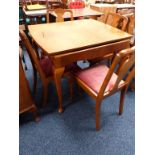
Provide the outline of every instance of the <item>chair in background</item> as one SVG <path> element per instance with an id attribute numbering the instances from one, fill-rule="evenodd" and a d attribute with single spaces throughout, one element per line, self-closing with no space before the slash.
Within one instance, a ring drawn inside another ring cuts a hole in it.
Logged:
<path id="1" fill-rule="evenodd" d="M 135 14 L 133 13 L 131 14 L 127 14 L 123 16 L 126 16 L 128 19 L 128 23 L 126 31 L 130 34 L 133 35 L 132 40 L 131 38 L 130 44 L 131 48 L 133 46 L 135 46 Z"/>
<path id="2" fill-rule="evenodd" d="M 112 26 L 122 30 L 125 31 L 126 31 L 127 26 L 128 22 L 128 18 L 119 14 L 115 13 L 109 13 L 107 16 L 106 21 L 105 19 L 105 23 Z"/>
<path id="3" fill-rule="evenodd" d="M 19 113 L 21 114 L 25 112 L 32 112 L 35 118 L 35 121 L 39 121 L 41 119 L 38 116 L 37 108 L 36 107 L 33 99 L 31 95 L 30 90 L 27 79 L 26 78 L 24 70 L 22 65 L 21 56 L 21 52 L 19 49 Z"/>
<path id="4" fill-rule="evenodd" d="M 108 13 L 106 20 L 105 19 L 105 24 L 107 24 L 111 26 L 115 27 L 121 30 L 126 31 L 127 26 L 128 22 L 128 18 L 122 15 L 115 13 Z M 115 54 L 116 53 L 110 53 L 106 55 L 102 58 L 99 58 L 91 60 L 89 60 L 90 64 L 92 65 L 96 63 L 105 59 L 108 59 L 109 61 L 109 62 L 114 58 Z"/>
<path id="5" fill-rule="evenodd" d="M 71 10 L 59 8 L 57 9 L 49 9 L 47 10 L 46 19 L 48 24 L 50 21 L 50 13 L 55 13 L 56 15 L 56 22 L 64 22 L 64 18 L 63 17 L 64 13 L 67 13 L 65 12 L 70 13 L 70 19 L 71 21 L 74 20 L 73 16 L 73 12 Z"/>
<path id="6" fill-rule="evenodd" d="M 134 46 L 133 48 L 120 51 L 121 52 L 117 53 L 114 59 L 110 68 L 103 64 L 99 64 L 86 69 L 74 72 L 74 76 L 79 86 L 85 91 L 92 97 L 94 98 L 96 103 L 95 108 L 96 116 L 96 130 L 100 130 L 100 111 L 101 103 L 104 98 L 109 96 L 119 91 L 121 91 L 120 97 L 119 114 L 120 115 L 122 114 L 123 110 L 124 101 L 126 92 L 130 83 L 130 82 L 134 76 L 135 71 L 134 67 L 135 61 L 135 51 Z"/>
<path id="7" fill-rule="evenodd" d="M 39 73 L 42 83 L 43 87 L 42 98 L 42 105 L 45 106 L 47 102 L 47 96 L 48 84 L 52 81 L 54 81 L 53 67 L 54 67 L 51 60 L 48 56 L 44 56 L 42 59 L 38 59 L 38 58 L 35 51 L 32 47 L 27 37 L 24 32 L 25 31 L 20 30 L 19 33 L 22 41 L 28 53 L 32 64 L 33 70 L 34 79 L 33 86 L 33 91 L 34 95 L 36 91 L 37 79 L 37 72 Z M 76 65 L 72 64 L 73 65 L 66 66 L 64 74 L 64 76 L 68 77 L 69 81 L 71 95 L 71 99 L 72 97 L 72 81 L 73 83 L 72 78 L 70 71 L 78 69 L 78 67 Z"/>
<path id="8" fill-rule="evenodd" d="M 29 11 L 34 10 L 40 10 L 47 9 L 48 5 L 48 0 L 32 0 L 26 1 L 28 0 L 23 0 L 22 7 L 23 8 L 26 10 L 31 10 Z M 25 18 L 26 25 L 38 24 L 46 22 L 45 21 L 45 17 L 40 15 L 41 16 L 27 16 L 29 17 L 25 16 L 24 18 Z"/>
<path id="9" fill-rule="evenodd" d="M 110 5 L 112 6 L 108 6 L 102 7 L 99 9 L 92 6 L 90 7 L 94 10 L 99 11 L 104 13 L 105 14 L 100 17 L 98 17 L 98 19 L 100 22 L 104 22 L 105 24 L 105 20 L 106 20 L 109 13 L 116 13 L 117 9 L 118 8 L 114 5 Z"/>

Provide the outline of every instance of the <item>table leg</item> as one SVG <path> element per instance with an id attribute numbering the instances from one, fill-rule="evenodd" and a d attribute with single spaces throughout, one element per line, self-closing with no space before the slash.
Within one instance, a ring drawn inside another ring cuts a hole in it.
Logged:
<path id="1" fill-rule="evenodd" d="M 62 68 L 55 68 L 54 71 L 54 77 L 57 91 L 58 97 L 59 107 L 58 112 L 61 113 L 63 112 L 62 101 L 62 91 L 61 82 L 61 78 L 65 69 L 65 67 L 60 67 Z"/>

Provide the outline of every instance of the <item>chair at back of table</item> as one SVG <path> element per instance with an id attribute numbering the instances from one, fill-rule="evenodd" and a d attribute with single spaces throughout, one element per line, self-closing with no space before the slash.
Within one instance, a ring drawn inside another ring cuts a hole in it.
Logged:
<path id="1" fill-rule="evenodd" d="M 133 13 L 124 15 L 125 16 L 128 18 L 128 22 L 126 31 L 128 31 L 126 32 L 130 34 L 134 36 L 132 37 L 130 42 L 130 46 L 135 46 L 135 14 Z"/>
<path id="2" fill-rule="evenodd" d="M 105 21 L 105 23 L 109 25 L 117 28 L 121 30 L 126 31 L 127 26 L 128 22 L 128 18 L 122 15 L 115 13 L 108 13 L 107 17 Z M 90 64 L 92 65 L 104 59 L 107 59 L 112 60 L 114 56 L 115 53 L 110 53 L 106 55 L 102 58 L 98 58 L 93 60 L 89 60 Z"/>
<path id="3" fill-rule="evenodd" d="M 95 99 L 96 103 L 95 107 L 96 115 L 96 130 L 100 130 L 100 111 L 102 100 L 106 97 L 111 95 L 121 90 L 120 99 L 119 114 L 121 115 L 123 111 L 123 108 L 125 96 L 128 86 L 130 82 L 134 76 L 135 70 L 134 66 L 135 64 L 135 51 L 134 47 L 132 48 L 123 50 L 116 54 L 116 55 L 112 64 L 110 68 L 107 66 L 103 64 L 99 64 L 83 70 L 75 72 L 74 74 L 77 82 L 89 95 Z"/>
<path id="4" fill-rule="evenodd" d="M 128 18 L 119 14 L 115 13 L 108 13 L 107 17 L 105 21 L 105 23 L 112 26 L 122 30 L 125 31 L 126 31 L 127 26 L 128 22 Z"/>
<path id="5" fill-rule="evenodd" d="M 91 7 L 91 8 L 96 10 L 97 11 L 103 12 L 105 14 L 100 17 L 98 17 L 98 20 L 105 23 L 106 18 L 107 20 L 107 15 L 110 13 L 116 13 L 117 7 L 115 6 L 108 6 L 101 8 L 103 7 L 99 8 L 99 9 L 92 6 Z"/>
<path id="6" fill-rule="evenodd" d="M 33 86 L 33 91 L 34 95 L 36 91 L 37 79 L 37 72 L 38 72 L 42 82 L 43 87 L 42 98 L 42 102 L 43 106 L 45 106 L 47 102 L 47 93 L 49 81 L 50 82 L 54 80 L 53 71 L 53 65 L 51 59 L 47 56 L 45 56 L 41 59 L 38 58 L 35 51 L 32 47 L 24 31 L 20 30 L 19 29 L 19 34 L 24 45 L 28 53 L 32 64 L 33 70 L 34 79 Z M 65 69 L 64 76 L 65 76 L 69 78 L 69 82 L 71 94 L 71 98 L 72 96 L 72 80 L 71 75 L 69 71 L 76 68 L 76 66 L 72 65 L 68 66 L 67 65 Z"/>
<path id="7" fill-rule="evenodd" d="M 71 21 L 74 20 L 73 16 L 73 12 L 72 11 L 67 9 L 58 8 L 56 9 L 49 9 L 47 10 L 46 19 L 48 24 L 50 21 L 50 13 L 55 13 L 56 15 L 56 22 L 64 22 L 64 16 L 63 18 L 64 13 L 69 13 L 70 15 L 70 19 Z"/>

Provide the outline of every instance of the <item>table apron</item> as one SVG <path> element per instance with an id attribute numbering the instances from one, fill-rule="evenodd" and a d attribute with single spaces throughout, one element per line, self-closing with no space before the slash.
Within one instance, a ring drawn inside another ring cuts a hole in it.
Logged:
<path id="1" fill-rule="evenodd" d="M 118 52 L 122 50 L 130 47 L 130 41 L 128 38 L 127 40 L 119 41 L 120 42 L 111 43 L 104 45 L 93 47 L 88 48 L 83 50 L 80 50 L 72 52 L 56 55 L 50 56 L 54 64 L 55 68 L 58 68 L 63 67 L 77 61 L 82 60 L 86 60 L 102 57 L 107 54 L 109 53 Z"/>

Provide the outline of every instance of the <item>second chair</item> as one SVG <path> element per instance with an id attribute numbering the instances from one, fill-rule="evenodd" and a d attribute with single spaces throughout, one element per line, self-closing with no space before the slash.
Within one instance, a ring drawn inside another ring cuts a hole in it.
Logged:
<path id="1" fill-rule="evenodd" d="M 124 103 L 125 95 L 131 80 L 134 76 L 135 72 L 134 63 L 135 65 L 135 51 L 134 46 L 133 48 L 120 51 L 121 52 L 117 53 L 110 68 L 107 66 L 103 64 L 99 64 L 86 69 L 74 72 L 75 78 L 77 82 L 83 90 L 87 92 L 90 96 L 94 98 L 96 103 L 95 105 L 96 121 L 96 130 L 100 130 L 100 112 L 102 100 L 106 97 L 111 95 L 118 91 L 121 91 L 120 98 L 119 114 L 121 115 L 123 111 L 123 107 Z"/>
<path id="2" fill-rule="evenodd" d="M 48 84 L 52 81 L 54 81 L 53 67 L 52 60 L 47 56 L 45 56 L 41 59 L 38 58 L 36 53 L 34 49 L 32 47 L 24 31 L 20 30 L 19 33 L 22 41 L 28 53 L 32 64 L 34 77 L 34 82 L 33 89 L 34 95 L 36 91 L 37 77 L 37 72 L 39 73 L 42 83 L 43 86 L 42 99 L 43 100 L 42 105 L 45 106 L 47 102 L 47 98 Z M 74 70 L 79 69 L 76 65 L 72 64 L 73 65 L 66 66 L 65 70 L 64 75 L 65 76 L 69 78 L 69 82 L 70 88 L 71 96 L 72 98 L 72 83 L 73 83 L 71 74 L 72 73 L 68 72 Z"/>

